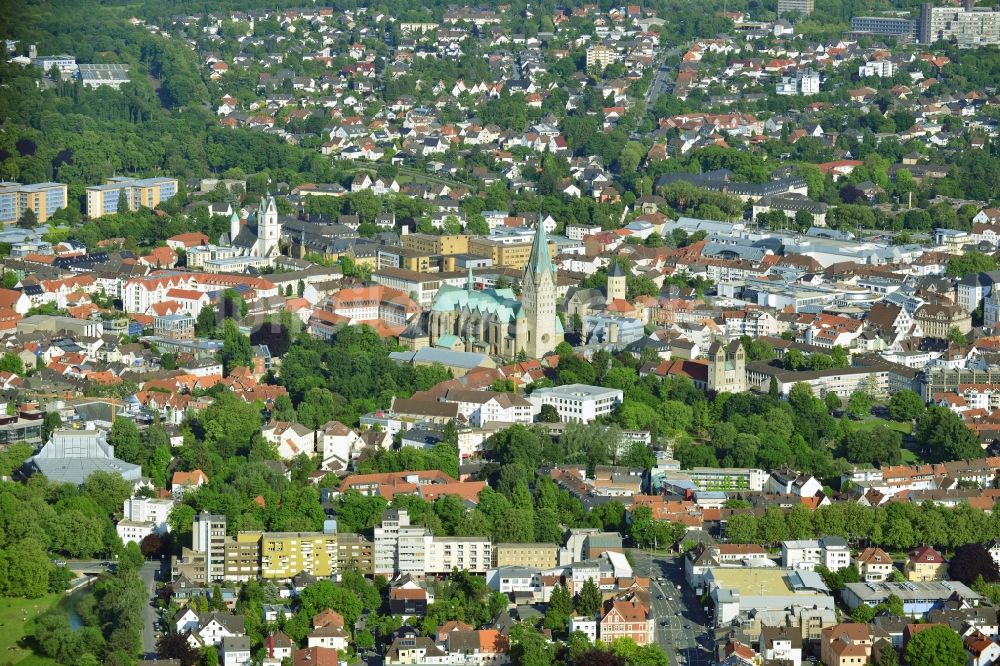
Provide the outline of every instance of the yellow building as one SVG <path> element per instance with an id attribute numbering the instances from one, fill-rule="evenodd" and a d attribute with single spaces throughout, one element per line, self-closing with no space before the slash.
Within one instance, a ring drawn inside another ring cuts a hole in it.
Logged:
<path id="1" fill-rule="evenodd" d="M 260 577 L 267 579 L 289 579 L 299 573 L 304 571 L 320 578 L 328 577 L 337 572 L 338 551 L 337 534 L 288 532 L 264 533 L 261 538 L 260 549 Z"/>
<path id="2" fill-rule="evenodd" d="M 904 569 L 906 577 L 909 581 L 922 582 L 948 579 L 947 563 L 940 553 L 930 546 L 923 546 L 911 552 L 905 564 Z"/>
<path id="3" fill-rule="evenodd" d="M 558 565 L 558 554 L 559 548 L 557 544 L 534 543 L 499 543 L 493 549 L 494 566 L 498 567 L 513 566 L 543 569 L 549 569 Z"/>
<path id="4" fill-rule="evenodd" d="M 530 257 L 533 243 L 530 238 L 524 241 L 514 242 L 492 239 L 485 237 L 472 237 L 469 242 L 469 253 L 490 258 L 493 266 L 510 268 L 520 270 L 526 266 Z M 547 244 L 550 258 L 554 258 L 556 253 L 556 246 L 552 243 Z"/>
<path id="5" fill-rule="evenodd" d="M 252 579 L 256 579 L 260 572 L 260 552 L 261 532 L 241 532 L 234 538 L 228 539 L 224 546 L 225 560 L 224 565 L 224 580 L 244 582 Z"/>
<path id="6" fill-rule="evenodd" d="M 0 183 L 0 223 L 10 223 L 18 221 L 25 211 L 30 210 L 34 212 L 39 223 L 45 222 L 58 210 L 66 206 L 68 194 L 66 185 L 59 183 L 48 182 L 42 183 L 22 185 L 15 183 Z"/>
<path id="7" fill-rule="evenodd" d="M 469 252 L 470 242 L 470 237 L 465 235 L 438 235 L 417 233 L 402 236 L 401 243 L 403 248 L 429 254 L 438 254 L 443 255 L 460 254 Z"/>
<path id="8" fill-rule="evenodd" d="M 372 575 L 374 571 L 374 564 L 373 555 L 374 545 L 372 541 L 359 534 L 349 533 L 337 534 L 338 569 L 342 571 L 346 569 L 353 568 L 366 575 Z"/>
<path id="9" fill-rule="evenodd" d="M 105 184 L 86 188 L 86 204 L 88 218 L 93 219 L 118 212 L 118 206 L 124 196 L 130 210 L 137 210 L 141 207 L 154 208 L 161 202 L 169 199 L 176 194 L 178 187 L 177 179 L 161 177 L 144 179 L 136 179 L 124 177 L 113 177 Z"/>

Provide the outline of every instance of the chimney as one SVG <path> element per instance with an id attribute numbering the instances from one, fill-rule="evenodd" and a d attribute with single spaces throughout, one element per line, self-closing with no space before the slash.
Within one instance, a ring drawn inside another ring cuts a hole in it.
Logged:
<path id="1" fill-rule="evenodd" d="M 268 637 L 268 657 L 273 659 L 274 655 L 274 638 L 273 633 Z"/>

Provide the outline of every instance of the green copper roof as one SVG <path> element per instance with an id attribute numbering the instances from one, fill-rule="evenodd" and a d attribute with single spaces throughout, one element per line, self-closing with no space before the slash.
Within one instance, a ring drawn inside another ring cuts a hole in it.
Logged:
<path id="1" fill-rule="evenodd" d="M 555 276 L 555 268 L 552 263 L 548 248 L 548 243 L 543 221 L 540 215 L 536 225 L 536 230 L 528 263 L 526 267 L 526 274 L 538 275 L 545 272 L 550 272 Z"/>
<path id="2" fill-rule="evenodd" d="M 496 313 L 499 319 L 506 322 L 513 321 L 521 309 L 521 305 L 511 289 L 495 289 L 479 291 L 464 289 L 444 284 L 438 291 L 432 305 L 432 311 L 450 312 L 462 309 L 467 307 L 471 311 L 479 311 L 485 313 Z"/>

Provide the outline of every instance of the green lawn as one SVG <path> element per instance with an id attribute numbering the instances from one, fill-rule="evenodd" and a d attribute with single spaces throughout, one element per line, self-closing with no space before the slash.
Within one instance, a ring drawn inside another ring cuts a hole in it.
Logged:
<path id="1" fill-rule="evenodd" d="M 872 416 L 868 416 L 863 421 L 851 421 L 851 424 L 858 430 L 870 430 L 880 425 L 883 425 L 904 435 L 911 434 L 912 426 L 911 422 L 898 422 Z"/>
<path id="2" fill-rule="evenodd" d="M 62 594 L 50 594 L 37 599 L 28 599 L 0 598 L 0 663 L 22 666 L 40 666 L 54 664 L 52 661 L 35 655 L 29 650 L 23 648 L 18 644 L 25 635 L 31 635 L 35 617 L 56 604 L 61 598 Z"/>

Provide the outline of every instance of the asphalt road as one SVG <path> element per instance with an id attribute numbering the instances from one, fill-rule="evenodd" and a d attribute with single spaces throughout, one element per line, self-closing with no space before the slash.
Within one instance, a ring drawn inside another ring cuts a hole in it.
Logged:
<path id="1" fill-rule="evenodd" d="M 668 655 L 673 666 L 708 666 L 717 662 L 712 658 L 709 624 L 697 597 L 684 581 L 683 562 L 682 558 L 638 550 L 631 550 L 636 572 L 640 576 L 648 575 L 651 579 L 652 610 L 656 626 L 656 641 Z"/>
<path id="2" fill-rule="evenodd" d="M 158 616 L 154 603 L 155 585 L 155 574 L 161 567 L 161 561 L 153 560 L 144 563 L 140 573 L 147 588 L 147 602 L 144 607 L 144 616 L 142 642 L 145 658 L 152 659 L 157 657 L 156 646 L 155 626 Z"/>
<path id="3" fill-rule="evenodd" d="M 659 65 L 655 71 L 653 79 L 647 91 L 645 100 L 647 107 L 653 103 L 659 96 L 666 94 L 671 90 L 673 82 L 673 72 L 665 64 L 666 60 L 677 55 L 681 52 L 682 47 L 678 46 L 670 49 L 662 54 Z"/>

